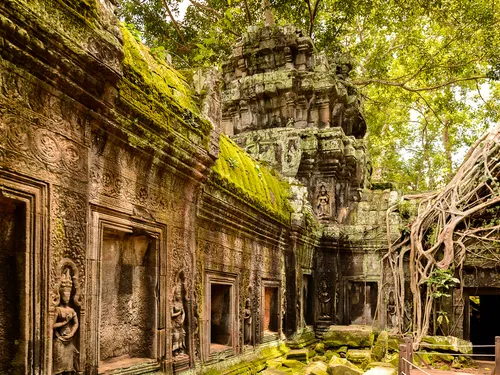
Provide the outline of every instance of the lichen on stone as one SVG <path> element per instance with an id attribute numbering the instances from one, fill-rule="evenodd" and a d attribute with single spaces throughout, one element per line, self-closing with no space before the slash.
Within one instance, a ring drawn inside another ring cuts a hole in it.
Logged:
<path id="1" fill-rule="evenodd" d="M 289 222 L 292 209 L 288 201 L 289 193 L 289 184 L 283 180 L 273 171 L 251 158 L 248 154 L 225 135 L 221 135 L 220 140 L 220 150 L 219 157 L 213 169 L 215 180 L 225 188 L 239 192 L 258 208 L 267 212 L 282 221 Z"/>
<path id="2" fill-rule="evenodd" d="M 182 124 L 187 125 L 191 130 L 207 136 L 211 129 L 210 122 L 201 117 L 199 108 L 194 98 L 194 93 L 181 74 L 164 62 L 152 55 L 147 47 L 135 39 L 126 26 L 121 24 L 124 42 L 124 50 L 123 71 L 126 82 L 122 82 L 119 86 L 121 95 L 140 112 L 149 117 L 163 127 L 170 127 Z M 179 126 L 176 131 L 182 132 Z"/>

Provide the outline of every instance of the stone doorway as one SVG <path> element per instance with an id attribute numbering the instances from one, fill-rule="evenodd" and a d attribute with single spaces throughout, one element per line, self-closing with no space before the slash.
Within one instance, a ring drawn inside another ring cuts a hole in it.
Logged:
<path id="1" fill-rule="evenodd" d="M 227 285 L 214 283 L 211 286 L 211 311 L 210 332 L 211 342 L 210 340 L 211 352 L 228 349 L 232 347 L 232 332 L 231 309 L 231 285 Z"/>
<path id="2" fill-rule="evenodd" d="M 279 281 L 273 280 L 263 280 L 261 292 L 262 299 L 261 304 L 261 319 L 262 323 L 261 334 L 261 342 L 267 342 L 278 339 L 281 331 L 281 302 L 280 285 Z"/>
<path id="3" fill-rule="evenodd" d="M 0 354 L 0 374 L 14 374 L 12 375 L 50 372 L 50 355 L 52 348 L 51 331 L 49 331 L 45 312 L 49 310 L 48 284 L 43 282 L 46 280 L 47 255 L 46 251 L 48 218 L 47 185 L 26 177 L 0 170 L 0 271 Z"/>
<path id="4" fill-rule="evenodd" d="M 207 276 L 207 292 L 206 296 L 208 307 L 206 314 L 207 320 L 206 332 L 208 333 L 205 338 L 206 358 L 209 359 L 215 356 L 222 356 L 231 355 L 235 353 L 237 340 L 236 329 L 237 325 L 236 286 L 236 277 L 231 275 L 210 273 Z"/>
<path id="5" fill-rule="evenodd" d="M 27 367 L 28 349 L 27 344 L 30 339 L 27 333 L 29 323 L 26 318 L 30 307 L 25 299 L 26 295 L 26 261 L 30 259 L 26 255 L 26 205 L 22 202 L 0 195 L 0 270 L 0 302 L 0 351 L 0 374 L 24 374 L 30 372 Z"/>
<path id="6" fill-rule="evenodd" d="M 279 323 L 278 315 L 279 317 L 278 304 L 278 287 L 265 287 L 264 300 L 264 321 L 263 319 L 264 327 L 264 335 L 271 334 L 277 334 L 279 327 Z"/>
<path id="7" fill-rule="evenodd" d="M 101 315 L 99 333 L 99 373 L 105 372 L 110 369 L 148 361 L 156 358 L 156 308 L 157 302 L 155 289 L 157 285 L 157 248 L 155 239 L 143 233 L 126 233 L 106 228 L 103 233 L 101 267 Z"/>
<path id="8" fill-rule="evenodd" d="M 347 290 L 345 294 L 347 298 L 347 314 L 348 320 L 347 324 L 372 325 L 377 307 L 378 291 L 378 286 L 377 282 L 369 281 L 349 281 L 347 284 Z"/>
<path id="9" fill-rule="evenodd" d="M 314 325 L 314 295 L 313 282 L 312 275 L 303 275 L 303 289 L 302 298 L 303 314 L 306 326 Z"/>
<path id="10" fill-rule="evenodd" d="M 500 288 L 464 288 L 464 300 L 465 304 L 464 319 L 464 337 L 472 342 L 473 345 L 494 345 L 495 341 L 495 336 L 500 336 L 500 321 L 498 318 L 498 312 L 500 309 Z M 474 354 L 494 354 L 494 348 L 474 347 Z"/>
<path id="11" fill-rule="evenodd" d="M 87 254 L 90 265 L 90 277 L 87 289 L 96 296 L 89 300 L 88 309 L 90 313 L 88 319 L 91 323 L 89 342 L 94 344 L 89 346 L 89 362 L 93 363 L 99 374 L 110 374 L 125 370 L 129 374 L 136 374 L 157 371 L 166 355 L 165 335 L 166 321 L 165 312 L 166 295 L 165 291 L 166 255 L 161 250 L 165 248 L 166 228 L 130 218 L 116 216 L 114 212 L 97 208 L 92 213 L 92 228 L 91 245 Z"/>

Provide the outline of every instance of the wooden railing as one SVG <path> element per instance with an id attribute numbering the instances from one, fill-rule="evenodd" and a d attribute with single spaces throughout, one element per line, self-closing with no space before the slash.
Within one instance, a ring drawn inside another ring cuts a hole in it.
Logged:
<path id="1" fill-rule="evenodd" d="M 429 375 L 428 372 L 413 363 L 413 357 L 415 353 L 417 355 L 424 352 L 415 352 L 413 348 L 413 342 L 412 338 L 408 337 L 404 339 L 404 343 L 400 345 L 398 371 L 398 375 L 410 375 L 413 368 L 425 374 Z M 446 353 L 447 355 L 456 356 L 467 356 L 472 357 L 476 356 L 485 357 L 494 357 L 495 363 L 495 367 L 491 375 L 500 375 L 500 336 L 495 336 L 495 345 L 472 345 L 472 347 L 495 348 L 495 354 L 478 354 L 450 353 Z M 443 348 L 443 345 L 424 344 L 426 345 L 423 347 L 436 347 Z M 425 354 L 429 354 L 426 351 Z"/>

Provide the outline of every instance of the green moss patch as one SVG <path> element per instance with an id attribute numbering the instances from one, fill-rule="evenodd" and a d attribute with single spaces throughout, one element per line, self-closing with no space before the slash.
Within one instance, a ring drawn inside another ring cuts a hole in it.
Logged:
<path id="1" fill-rule="evenodd" d="M 289 185 L 284 181 L 273 171 L 268 169 L 260 163 L 251 158 L 248 154 L 225 135 L 221 135 L 220 140 L 220 150 L 219 157 L 213 169 L 215 177 L 214 180 L 224 187 L 237 193 L 243 193 L 243 198 L 247 198 L 253 205 L 279 219 L 280 221 L 288 223 L 290 219 L 291 207 L 288 201 L 289 191 Z"/>
<path id="2" fill-rule="evenodd" d="M 124 41 L 124 59 L 123 63 L 124 81 L 119 86 L 122 100 L 132 107 L 143 116 L 150 119 L 163 128 L 173 128 L 182 134 L 182 126 L 187 126 L 190 132 L 195 132 L 201 135 L 208 135 L 211 129 L 211 125 L 209 121 L 201 117 L 200 112 L 194 93 L 182 75 L 171 67 L 151 54 L 148 48 L 134 38 L 130 31 L 122 23 L 121 27 Z"/>

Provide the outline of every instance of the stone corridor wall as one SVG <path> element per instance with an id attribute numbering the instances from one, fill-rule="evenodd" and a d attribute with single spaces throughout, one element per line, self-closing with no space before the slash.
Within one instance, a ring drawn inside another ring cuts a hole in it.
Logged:
<path id="1" fill-rule="evenodd" d="M 314 53 L 311 40 L 294 28 L 250 27 L 222 71 L 223 92 L 216 91 L 217 74 L 205 74 L 206 96 L 201 101 L 182 75 L 152 55 L 114 16 L 116 5 L 112 0 L 5 0 L 0 9 L 0 266 L 10 274 L 0 276 L 0 297 L 7 302 L 0 309 L 0 372 L 9 373 L 55 374 L 70 371 L 80 374 L 165 373 L 220 371 L 276 350 L 283 340 L 298 347 L 312 341 L 331 324 L 346 324 L 369 317 L 378 302 L 388 303 L 388 296 L 377 299 L 380 257 L 385 248 L 385 209 L 397 199 L 393 191 L 369 190 L 370 165 L 364 138 L 366 127 L 359 93 L 349 81 L 350 61 L 341 55 L 331 59 Z M 389 222 L 396 233 L 399 221 L 396 214 Z M 386 317 L 363 323 L 386 325 Z"/>
<path id="2" fill-rule="evenodd" d="M 58 374 L 65 371 L 92 374 L 205 371 L 210 364 L 253 351 L 260 346 L 277 345 L 284 331 L 295 332 L 300 324 L 295 289 L 290 291 L 286 280 L 300 280 L 300 262 L 310 265 L 318 235 L 310 231 L 300 209 L 292 226 L 287 184 L 220 135 L 213 124 L 203 116 L 193 93 L 180 74 L 150 55 L 117 20 L 113 13 L 116 4 L 106 0 L 6 0 L 0 7 L 0 231 L 1 235 L 0 264 L 13 271 L 1 280 L 0 296 L 12 303 L 1 308 L 0 339 L 4 355 L 0 360 L 0 373 Z M 229 298 L 224 329 L 219 334 L 230 334 L 230 339 L 221 351 L 209 334 L 220 321 L 215 305 L 220 298 Z M 233 153 L 217 160 L 220 148 L 228 146 L 241 154 L 238 174 L 231 169 Z M 277 321 L 277 331 L 263 332 L 263 321 Z M 277 305 L 278 316 L 267 315 L 263 305 Z M 237 177 L 250 175 L 262 185 Z M 19 325 L 9 325 L 9 320 L 19 318 Z M 276 299 L 265 304 L 266 293 Z M 217 107 L 209 107 L 213 113 L 217 119 Z"/>

